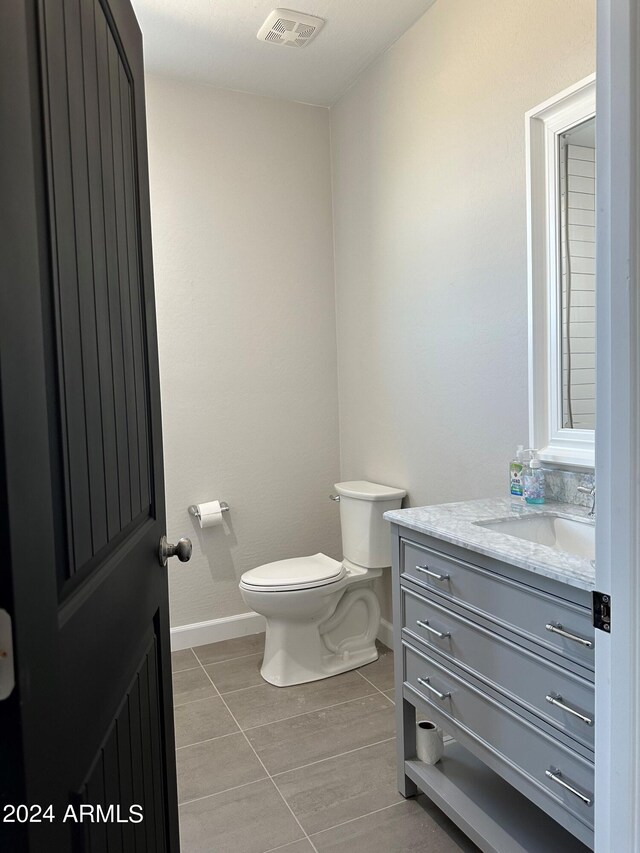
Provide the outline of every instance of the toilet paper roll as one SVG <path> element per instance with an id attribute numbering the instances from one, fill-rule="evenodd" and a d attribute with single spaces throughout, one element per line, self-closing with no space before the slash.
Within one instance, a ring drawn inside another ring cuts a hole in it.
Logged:
<path id="1" fill-rule="evenodd" d="M 201 528 L 207 528 L 217 526 L 222 523 L 222 512 L 219 500 L 215 500 L 197 505 L 200 515 L 199 523 Z"/>
<path id="2" fill-rule="evenodd" d="M 417 723 L 416 738 L 416 753 L 418 758 L 427 764 L 432 765 L 438 762 L 444 753 L 443 733 L 432 721 L 421 721 Z"/>

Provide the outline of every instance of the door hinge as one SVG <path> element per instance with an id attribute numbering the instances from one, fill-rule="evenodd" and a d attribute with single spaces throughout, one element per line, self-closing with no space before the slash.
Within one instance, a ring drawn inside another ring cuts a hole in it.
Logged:
<path id="1" fill-rule="evenodd" d="M 611 597 L 609 594 L 600 592 L 594 590 L 592 594 L 592 607 L 593 623 L 594 627 L 608 633 L 611 631 Z"/>
<path id="2" fill-rule="evenodd" d="M 6 699 L 11 693 L 15 685 L 14 664 L 12 634 L 12 624 L 10 615 L 4 610 L 0 608 L 0 700 Z"/>

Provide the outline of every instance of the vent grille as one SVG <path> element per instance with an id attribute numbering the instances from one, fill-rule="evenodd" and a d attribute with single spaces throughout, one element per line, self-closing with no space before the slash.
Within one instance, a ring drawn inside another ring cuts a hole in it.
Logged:
<path id="1" fill-rule="evenodd" d="M 282 19 L 278 19 L 272 28 L 272 31 L 282 34 L 286 31 L 292 31 L 295 26 L 295 22 L 293 21 Z"/>
<path id="2" fill-rule="evenodd" d="M 303 47 L 316 35 L 324 23 L 323 19 L 284 9 L 276 9 L 269 16 L 257 34 L 258 39 L 269 43 L 294 47 Z"/>

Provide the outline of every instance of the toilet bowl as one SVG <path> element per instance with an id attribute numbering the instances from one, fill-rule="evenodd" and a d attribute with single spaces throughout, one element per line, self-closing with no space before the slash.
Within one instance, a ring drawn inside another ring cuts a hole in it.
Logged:
<path id="1" fill-rule="evenodd" d="M 240 582 L 240 590 L 246 604 L 266 619 L 265 650 L 261 673 L 265 680 L 277 686 L 290 686 L 324 678 L 370 663 L 378 658 L 375 642 L 380 620 L 380 606 L 372 584 L 390 564 L 390 534 L 382 516 L 387 510 L 399 507 L 406 492 L 362 481 L 336 484 L 339 499 L 345 557 L 341 563 L 323 554 L 283 560 L 266 564 L 244 573 Z"/>

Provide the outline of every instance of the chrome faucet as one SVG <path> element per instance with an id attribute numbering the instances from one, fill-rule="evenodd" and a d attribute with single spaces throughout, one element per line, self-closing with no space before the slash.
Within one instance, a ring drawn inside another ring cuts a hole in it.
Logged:
<path id="1" fill-rule="evenodd" d="M 591 518 L 595 517 L 596 505 L 596 487 L 595 485 L 592 487 L 578 486 L 577 491 L 583 494 L 589 495 L 592 499 L 592 505 L 589 514 Z"/>

